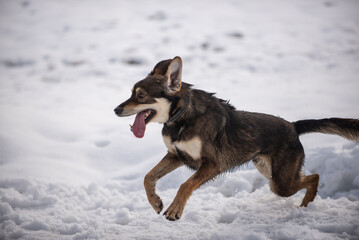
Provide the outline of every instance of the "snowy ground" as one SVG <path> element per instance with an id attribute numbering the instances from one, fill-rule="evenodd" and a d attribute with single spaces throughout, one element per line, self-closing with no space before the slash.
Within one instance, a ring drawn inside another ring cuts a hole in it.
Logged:
<path id="1" fill-rule="evenodd" d="M 183 80 L 228 100 L 239 109 L 275 114 L 291 121 L 308 118 L 337 117 L 359 118 L 359 2 L 355 0 L 237 1 L 233 0 L 169 1 L 162 0 L 150 1 L 142 0 L 124 1 L 108 0 L 69 1 L 1 0 L 0 8 L 0 239 L 284 239 L 359 239 L 359 145 L 337 137 L 314 134 L 301 137 L 307 153 L 306 173 L 316 172 L 321 175 L 318 197 L 306 208 L 297 208 L 304 194 L 300 192 L 291 198 L 280 198 L 271 193 L 265 179 L 249 164 L 232 173 L 220 177 L 196 191 L 189 200 L 181 220 L 177 222 L 169 222 L 162 216 L 156 214 L 147 202 L 142 183 L 145 175 L 167 152 L 161 138 L 159 123 L 149 125 L 145 138 L 138 140 L 130 133 L 128 125 L 134 118 L 119 119 L 114 115 L 113 109 L 129 96 L 132 85 L 146 75 L 158 61 L 180 55 L 184 61 Z M 192 172 L 184 167 L 159 180 L 158 192 L 167 207 L 170 203 L 180 185 Z"/>

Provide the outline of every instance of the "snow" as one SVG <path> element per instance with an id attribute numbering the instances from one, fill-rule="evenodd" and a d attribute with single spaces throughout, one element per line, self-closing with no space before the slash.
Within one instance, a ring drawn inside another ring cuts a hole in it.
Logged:
<path id="1" fill-rule="evenodd" d="M 301 137 L 306 153 L 305 173 L 320 173 L 320 184 L 317 198 L 305 208 L 297 208 L 304 195 L 303 190 L 290 198 L 281 198 L 271 192 L 265 178 L 250 164 L 243 166 L 231 173 L 223 175 L 194 192 L 186 206 L 181 221 L 170 222 L 155 213 L 147 201 L 143 186 L 143 177 L 167 153 L 160 134 L 161 124 L 149 124 L 144 139 L 135 139 L 128 126 L 134 118 L 118 118 L 112 111 L 117 105 L 128 98 L 133 84 L 147 75 L 158 61 L 180 55 L 184 62 L 183 79 L 199 88 L 216 93 L 219 98 L 228 99 L 239 109 L 273 114 L 292 121 L 309 118 L 338 117 L 358 118 L 359 60 L 359 2 L 354 0 L 238 1 L 230 0 L 136 1 L 94 0 L 83 1 L 7 0 L 0 3 L 0 239 L 290 239 L 359 239 L 359 145 L 335 136 L 312 134 Z M 192 173 L 189 169 L 181 168 L 166 176 L 158 182 L 157 190 L 167 208 L 172 201 L 178 188 Z"/>

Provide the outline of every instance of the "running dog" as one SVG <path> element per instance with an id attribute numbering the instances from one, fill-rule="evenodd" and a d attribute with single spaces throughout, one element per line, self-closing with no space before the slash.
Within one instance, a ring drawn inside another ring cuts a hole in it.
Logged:
<path id="1" fill-rule="evenodd" d="M 190 84 L 182 82 L 182 61 L 179 56 L 173 59 L 165 60 L 158 63 L 146 78 L 136 83 L 133 88 L 131 97 L 116 108 L 115 112 L 120 118 L 137 114 L 131 129 L 134 135 L 140 139 L 144 136 L 146 125 L 151 122 L 163 123 L 162 136 L 168 152 L 164 157 L 144 178 L 144 184 L 148 200 L 151 205 L 158 214 L 163 210 L 163 204 L 155 190 L 156 182 L 165 175 L 179 167 L 185 165 L 196 171 L 188 180 L 181 185 L 172 203 L 164 213 L 166 219 L 174 221 L 180 219 L 186 203 L 193 191 L 218 175 L 239 166 L 252 160 L 257 169 L 269 180 L 271 192 L 283 197 L 288 197 L 305 188 L 306 193 L 300 206 L 306 207 L 316 196 L 319 180 L 319 174 L 314 174 L 306 176 L 301 171 L 304 161 L 304 151 L 298 135 L 313 132 L 335 134 L 350 140 L 359 141 L 359 119 L 350 119 L 334 118 L 315 120 L 303 120 L 292 123 L 278 117 L 266 114 L 238 111 L 226 101 L 215 97 L 214 94 L 193 88 Z"/>

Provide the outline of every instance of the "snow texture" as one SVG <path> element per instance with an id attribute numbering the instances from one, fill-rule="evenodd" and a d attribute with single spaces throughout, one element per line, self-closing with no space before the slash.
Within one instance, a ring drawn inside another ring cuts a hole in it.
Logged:
<path id="1" fill-rule="evenodd" d="M 311 134 L 301 137 L 306 153 L 305 173 L 320 173 L 320 184 L 317 198 L 305 208 L 297 208 L 304 195 L 303 190 L 290 198 L 280 198 L 270 191 L 267 181 L 250 163 L 203 186 L 190 197 L 180 221 L 170 222 L 155 213 L 147 201 L 143 186 L 143 176 L 167 153 L 160 134 L 161 124 L 149 124 L 145 136 L 141 141 L 133 136 L 128 125 L 134 118 L 117 118 L 112 109 L 128 98 L 133 84 L 147 75 L 158 61 L 179 56 L 183 58 L 183 79 L 199 88 L 216 93 L 219 98 L 228 99 L 239 109 L 276 115 L 291 121 L 310 118 L 341 117 L 358 118 L 359 88 L 359 2 L 355 0 L 282 0 L 262 1 L 229 0 L 167 1 L 163 0 L 105 1 L 1 0 L 0 8 L 0 239 L 238 239 L 253 240 L 276 239 L 359 239 L 359 146 L 340 137 Z M 157 188 L 166 208 L 172 201 L 178 188 L 192 173 L 189 169 L 181 168 L 161 179 Z"/>

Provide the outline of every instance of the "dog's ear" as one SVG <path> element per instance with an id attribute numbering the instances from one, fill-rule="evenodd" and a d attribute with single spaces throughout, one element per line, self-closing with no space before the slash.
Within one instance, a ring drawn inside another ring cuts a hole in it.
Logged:
<path id="1" fill-rule="evenodd" d="M 171 61 L 167 69 L 166 75 L 167 79 L 166 83 L 166 90 L 169 95 L 172 95 L 179 91 L 181 89 L 182 81 L 182 62 L 181 58 L 177 56 Z"/>

